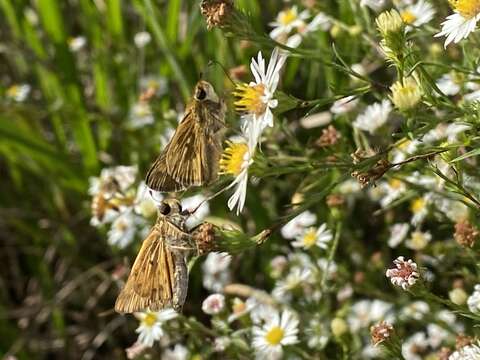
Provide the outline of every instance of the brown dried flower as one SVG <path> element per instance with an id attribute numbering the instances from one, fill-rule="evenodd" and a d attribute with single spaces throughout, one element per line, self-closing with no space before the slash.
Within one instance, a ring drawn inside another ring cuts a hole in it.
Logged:
<path id="1" fill-rule="evenodd" d="M 203 255 L 213 251 L 217 250 L 217 246 L 215 240 L 215 228 L 213 224 L 205 222 L 200 225 L 193 231 L 192 236 L 197 246 L 198 255 Z"/>
<path id="2" fill-rule="evenodd" d="M 322 130 L 322 134 L 319 139 L 315 142 L 315 145 L 319 147 L 326 147 L 331 146 L 336 144 L 341 137 L 341 135 L 336 129 L 336 128 L 329 124 L 328 128 Z"/>
<path id="3" fill-rule="evenodd" d="M 327 196 L 326 200 L 326 204 L 330 207 L 339 207 L 343 205 L 345 201 L 345 197 L 343 195 L 339 194 L 331 194 Z"/>
<path id="4" fill-rule="evenodd" d="M 230 69 L 229 70 L 229 76 L 236 80 L 240 80 L 244 78 L 248 73 L 248 70 L 246 66 L 242 64 L 242 65 L 237 66 Z"/>
<path id="5" fill-rule="evenodd" d="M 450 348 L 446 347 L 442 347 L 436 355 L 438 359 L 439 360 L 448 360 L 450 356 L 453 352 Z"/>
<path id="6" fill-rule="evenodd" d="M 372 183 L 373 184 L 383 176 L 392 166 L 390 162 L 386 159 L 381 159 L 370 169 L 364 172 L 355 171 L 351 173 L 351 176 L 355 177 L 362 187 L 364 187 Z"/>
<path id="7" fill-rule="evenodd" d="M 207 28 L 211 29 L 214 27 L 223 27 L 227 22 L 228 17 L 230 16 L 233 10 L 234 6 L 232 0 L 203 0 L 200 6 L 202 15 L 204 16 L 207 24 Z"/>
<path id="8" fill-rule="evenodd" d="M 456 349 L 458 350 L 464 347 L 472 344 L 475 340 L 475 339 L 469 336 L 463 334 L 456 336 Z"/>
<path id="9" fill-rule="evenodd" d="M 320 147 L 326 147 L 334 145 L 338 142 L 341 137 L 341 134 L 337 131 L 335 127 L 331 125 L 330 124 L 327 128 L 322 130 L 322 134 L 318 140 L 316 141 L 316 145 Z"/>
<path id="10" fill-rule="evenodd" d="M 473 247 L 479 234 L 478 229 L 471 224 L 468 220 L 461 220 L 455 224 L 455 232 L 454 237 L 458 244 L 464 247 Z"/>
<path id="11" fill-rule="evenodd" d="M 383 321 L 379 323 L 374 325 L 370 328 L 371 335 L 371 339 L 374 346 L 378 345 L 379 344 L 388 339 L 392 335 L 394 330 L 392 325 L 389 324 Z"/>

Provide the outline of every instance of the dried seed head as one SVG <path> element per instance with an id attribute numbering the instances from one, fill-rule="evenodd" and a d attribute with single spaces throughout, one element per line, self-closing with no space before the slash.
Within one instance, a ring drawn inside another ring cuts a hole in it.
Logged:
<path id="1" fill-rule="evenodd" d="M 207 28 L 211 29 L 214 27 L 222 27 L 227 24 L 227 20 L 233 11 L 234 6 L 232 0 L 203 0 L 200 6 L 202 15 L 204 16 L 207 24 Z"/>
<path id="2" fill-rule="evenodd" d="M 336 129 L 336 128 L 329 124 L 328 128 L 322 130 L 322 134 L 319 139 L 315 142 L 315 145 L 319 147 L 326 147 L 331 146 L 336 144 L 341 137 L 341 135 Z"/>
<path id="3" fill-rule="evenodd" d="M 450 348 L 446 347 L 442 347 L 438 353 L 436 355 L 438 359 L 439 360 L 448 360 L 450 356 L 453 352 Z"/>
<path id="4" fill-rule="evenodd" d="M 372 168 L 364 172 L 355 171 L 351 173 L 351 176 L 355 177 L 362 187 L 364 187 L 371 183 L 375 186 L 375 182 L 381 178 L 392 166 L 390 162 L 386 159 L 380 159 Z"/>
<path id="5" fill-rule="evenodd" d="M 213 224 L 205 222 L 199 226 L 193 231 L 192 235 L 195 242 L 197 246 L 198 255 L 203 255 L 213 251 L 217 250 L 217 246 L 215 240 L 215 229 Z"/>
<path id="6" fill-rule="evenodd" d="M 466 346 L 473 344 L 475 341 L 475 339 L 469 336 L 463 334 L 456 336 L 456 349 L 458 350 Z"/>
<path id="7" fill-rule="evenodd" d="M 466 220 L 461 220 L 455 224 L 455 232 L 454 237 L 458 244 L 464 247 L 473 247 L 476 241 L 479 234 L 478 229 L 471 224 Z"/>
<path id="8" fill-rule="evenodd" d="M 374 346 L 375 346 L 381 343 L 391 337 L 394 331 L 393 326 L 383 321 L 373 326 L 370 329 L 371 335 L 371 339 Z"/>
<path id="9" fill-rule="evenodd" d="M 328 195 L 326 199 L 326 204 L 330 207 L 340 207 L 344 204 L 345 200 L 345 198 L 343 195 L 339 194 L 330 194 L 332 195 Z"/>

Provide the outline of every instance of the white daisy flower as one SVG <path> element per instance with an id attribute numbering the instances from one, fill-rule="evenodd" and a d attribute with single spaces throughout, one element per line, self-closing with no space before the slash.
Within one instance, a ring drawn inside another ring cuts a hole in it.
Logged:
<path id="1" fill-rule="evenodd" d="M 407 320 L 412 319 L 419 321 L 423 319 L 429 314 L 431 310 L 429 304 L 423 301 L 413 301 L 403 308 L 400 314 L 400 318 L 403 320 Z"/>
<path id="2" fill-rule="evenodd" d="M 138 338 L 138 342 L 145 345 L 149 347 L 153 346 L 154 342 L 159 340 L 164 334 L 164 332 L 162 328 L 162 324 L 178 316 L 178 314 L 172 309 L 167 309 L 156 312 L 142 312 L 134 314 L 137 319 L 140 320 L 140 324 L 136 331 L 139 335 Z"/>
<path id="3" fill-rule="evenodd" d="M 331 21 L 324 13 L 320 12 L 308 23 L 304 24 L 304 26 L 298 28 L 296 34 L 289 36 L 285 44 L 287 47 L 295 48 L 299 46 L 304 38 L 310 33 L 319 30 L 327 31 L 331 26 Z M 276 40 L 282 42 L 283 42 L 281 38 Z"/>
<path id="4" fill-rule="evenodd" d="M 225 296 L 221 294 L 211 294 L 203 301 L 202 306 L 202 311 L 207 314 L 210 315 L 214 315 L 218 314 L 224 310 L 225 306 Z"/>
<path id="5" fill-rule="evenodd" d="M 381 182 L 379 187 L 382 191 L 383 195 L 380 200 L 380 205 L 384 208 L 388 206 L 393 202 L 399 198 L 406 192 L 407 188 L 404 182 L 398 179 L 393 178 L 386 182 Z"/>
<path id="6" fill-rule="evenodd" d="M 273 116 L 272 109 L 277 107 L 278 102 L 274 97 L 280 78 L 280 72 L 286 60 L 286 55 L 275 48 L 272 53 L 268 66 L 266 67 L 265 61 L 261 52 L 259 52 L 256 61 L 253 57 L 250 66 L 255 81 L 248 84 L 241 84 L 237 85 L 234 94 L 237 98 L 235 105 L 236 109 L 244 114 L 242 118 L 244 122 L 242 128 L 248 139 L 252 144 L 257 144 L 264 128 L 273 126 Z"/>
<path id="7" fill-rule="evenodd" d="M 454 14 L 449 15 L 442 24 L 442 31 L 434 36 L 437 37 L 446 36 L 445 44 L 445 48 L 452 42 L 457 43 L 469 36 L 469 34 L 475 30 L 477 22 L 480 18 L 480 0 L 458 0 L 451 3 L 454 8 Z"/>
<path id="8" fill-rule="evenodd" d="M 285 310 L 281 313 L 275 312 L 270 320 L 261 327 L 255 325 L 252 330 L 253 334 L 253 339 L 252 344 L 255 351 L 255 357 L 258 359 L 264 359 L 273 360 L 282 358 L 284 346 L 292 345 L 298 343 L 298 329 L 299 321 L 295 315 L 289 310 Z"/>
<path id="9" fill-rule="evenodd" d="M 367 107 L 362 114 L 357 117 L 353 124 L 353 126 L 362 130 L 367 131 L 371 134 L 374 134 L 381 127 L 385 124 L 388 119 L 389 115 L 392 110 L 392 103 L 388 100 L 385 99 L 381 102 L 375 103 Z"/>
<path id="10" fill-rule="evenodd" d="M 428 244 L 431 241 L 432 237 L 431 233 L 427 231 L 428 232 L 417 231 L 412 232 L 409 239 L 406 240 L 405 245 L 407 248 L 418 251 L 423 250 Z"/>
<path id="11" fill-rule="evenodd" d="M 317 220 L 316 215 L 309 211 L 304 211 L 292 219 L 281 228 L 281 232 L 282 236 L 286 239 L 294 239 L 299 236 L 303 233 L 305 229 L 315 224 Z"/>
<path id="12" fill-rule="evenodd" d="M 410 209 L 413 214 L 411 221 L 412 225 L 417 226 L 422 223 L 428 214 L 428 212 L 429 196 L 424 196 L 413 199 L 410 204 Z"/>
<path id="13" fill-rule="evenodd" d="M 408 233 L 410 226 L 408 223 L 396 223 L 391 226 L 390 231 L 390 237 L 388 241 L 388 243 L 389 247 L 394 248 L 398 246 L 406 237 Z"/>
<path id="14" fill-rule="evenodd" d="M 417 282 L 420 277 L 417 264 L 410 259 L 406 261 L 403 256 L 399 256 L 394 262 L 395 268 L 388 269 L 386 272 L 386 277 L 390 279 L 393 285 L 399 286 L 404 290 L 406 290 L 412 286 Z"/>
<path id="15" fill-rule="evenodd" d="M 137 230 L 137 226 L 143 222 L 143 219 L 135 214 L 131 211 L 125 211 L 114 220 L 110 229 L 107 235 L 108 236 L 107 240 L 109 244 L 113 246 L 117 246 L 120 248 L 124 248 L 130 244 L 134 238 Z"/>
<path id="16" fill-rule="evenodd" d="M 468 297 L 467 302 L 468 307 L 471 312 L 476 313 L 480 313 L 480 284 L 476 284 L 474 288 L 474 292 Z"/>
<path id="17" fill-rule="evenodd" d="M 165 349 L 162 354 L 161 359 L 164 360 L 187 360 L 189 356 L 189 352 L 187 348 L 184 345 L 180 344 L 176 344 L 173 348 Z"/>
<path id="18" fill-rule="evenodd" d="M 459 85 L 458 81 L 452 73 L 448 73 L 441 76 L 436 82 L 437 87 L 441 90 L 441 92 L 447 96 L 452 96 L 456 95 L 460 92 L 461 88 L 460 83 Z"/>
<path id="19" fill-rule="evenodd" d="M 402 345 L 402 353 L 403 357 L 407 360 L 421 360 L 425 358 L 421 355 L 426 355 L 428 347 L 428 342 L 425 333 L 421 332 L 417 332 L 404 341 Z"/>
<path id="20" fill-rule="evenodd" d="M 157 205 L 162 201 L 163 197 L 160 193 L 156 193 L 153 195 L 151 195 L 149 189 L 146 185 L 144 181 L 141 181 L 137 189 L 136 196 L 134 203 L 135 204 L 134 209 L 136 213 L 146 218 L 152 217 L 156 214 L 157 210 Z"/>
<path id="21" fill-rule="evenodd" d="M 16 84 L 11 86 L 6 90 L 6 94 L 7 98 L 11 99 L 17 102 L 21 102 L 25 101 L 29 94 L 31 90 L 31 86 L 28 84 Z"/>
<path id="22" fill-rule="evenodd" d="M 76 37 L 70 38 L 68 41 L 68 45 L 71 52 L 77 52 L 83 48 L 86 45 L 87 41 L 85 37 L 83 36 L 78 36 Z"/>
<path id="23" fill-rule="evenodd" d="M 297 267 L 293 267 L 287 276 L 283 279 L 277 281 L 276 285 L 272 292 L 272 294 L 277 300 L 282 302 L 289 299 L 292 291 L 298 288 L 303 284 L 309 282 L 312 274 L 310 270 L 308 269 Z"/>
<path id="24" fill-rule="evenodd" d="M 138 48 L 142 48 L 146 46 L 151 40 L 151 34 L 145 31 L 141 31 L 143 32 L 139 32 L 134 35 L 134 42 L 137 47 Z"/>
<path id="25" fill-rule="evenodd" d="M 350 314 L 348 315 L 347 319 L 351 332 L 354 333 L 362 329 L 367 329 L 371 324 L 386 320 L 390 323 L 394 321 L 390 315 L 393 305 L 381 300 L 360 300 L 353 304 L 350 310 Z"/>
<path id="26" fill-rule="evenodd" d="M 405 23 L 412 26 L 418 27 L 427 23 L 431 21 L 435 14 L 435 10 L 433 6 L 427 1 L 423 0 L 418 0 L 420 1 L 408 5 L 400 10 L 400 15 Z"/>
<path id="27" fill-rule="evenodd" d="M 361 0 L 360 3 L 360 5 L 364 7 L 368 7 L 376 12 L 378 12 L 384 8 L 386 3 L 386 0 Z"/>
<path id="28" fill-rule="evenodd" d="M 427 325 L 427 329 L 428 341 L 429 345 L 433 348 L 437 348 L 445 341 L 449 339 L 451 335 L 449 331 L 445 330 L 443 327 L 433 323 Z"/>
<path id="29" fill-rule="evenodd" d="M 235 177 L 234 181 L 227 187 L 235 187 L 234 193 L 229 199 L 227 204 L 229 209 L 232 210 L 236 207 L 236 211 L 237 215 L 243 210 L 245 203 L 247 193 L 248 177 L 248 171 L 250 166 L 253 162 L 253 157 L 256 150 L 256 142 L 251 138 L 247 139 L 238 137 L 227 141 L 227 147 L 223 153 L 219 163 L 219 169 L 221 174 L 231 175 Z"/>
<path id="30" fill-rule="evenodd" d="M 103 191 L 108 193 L 108 195 L 115 195 L 110 192 L 113 191 L 119 191 L 124 192 L 133 185 L 139 169 L 135 166 L 115 166 L 117 167 L 106 168 L 102 169 L 99 177 L 92 177 L 88 180 L 90 185 L 88 191 L 90 196 L 96 195 L 99 191 Z M 106 189 L 105 185 L 112 183 L 115 185 L 110 188 Z"/>
<path id="31" fill-rule="evenodd" d="M 309 249 L 315 245 L 323 249 L 328 249 L 328 244 L 333 238 L 331 230 L 328 229 L 326 224 L 324 222 L 317 230 L 314 226 L 307 229 L 291 243 L 292 246 L 298 248 Z"/>
<path id="32" fill-rule="evenodd" d="M 464 346 L 450 355 L 448 359 L 449 360 L 476 360 L 480 359 L 480 342 L 475 343 L 477 344 L 472 344 Z"/>
<path id="33" fill-rule="evenodd" d="M 133 129 L 137 129 L 154 123 L 154 118 L 153 113 L 151 107 L 149 103 L 145 101 L 140 101 L 135 103 L 130 110 L 127 124 L 128 128 Z"/>
<path id="34" fill-rule="evenodd" d="M 231 274 L 229 268 L 231 261 L 232 257 L 227 253 L 213 252 L 209 253 L 202 265 L 203 275 L 203 286 L 207 289 L 216 292 L 220 292 L 223 290 L 224 286 L 230 283 L 231 278 Z"/>
<path id="35" fill-rule="evenodd" d="M 310 16 L 310 15 L 307 9 L 299 13 L 297 6 L 293 6 L 285 10 L 279 12 L 277 16 L 275 21 L 270 23 L 269 25 L 274 28 L 270 33 L 270 37 L 277 41 L 281 41 L 284 36 L 287 36 L 295 29 L 301 28 L 305 26 L 305 22 Z"/>
<path id="36" fill-rule="evenodd" d="M 182 199 L 181 204 L 183 210 L 187 210 L 191 211 L 197 208 L 196 212 L 190 215 L 186 221 L 186 226 L 190 229 L 202 223 L 205 218 L 210 214 L 210 208 L 205 196 L 201 194 L 196 194 L 196 195 Z M 197 210 L 198 205 L 199 207 Z"/>
<path id="37" fill-rule="evenodd" d="M 250 313 L 258 304 L 257 300 L 253 297 L 249 297 L 246 301 L 244 301 L 239 298 L 234 298 L 233 301 L 232 308 L 232 312 L 228 317 L 228 322 L 232 322 L 244 316 L 245 315 Z"/>

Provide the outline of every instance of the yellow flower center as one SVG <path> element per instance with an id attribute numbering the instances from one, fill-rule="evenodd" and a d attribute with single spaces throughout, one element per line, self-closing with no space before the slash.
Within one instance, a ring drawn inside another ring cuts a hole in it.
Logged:
<path id="1" fill-rule="evenodd" d="M 422 211 L 425 207 L 425 200 L 422 198 L 417 198 L 411 202 L 411 204 L 410 208 L 413 213 L 416 214 Z"/>
<path id="2" fill-rule="evenodd" d="M 426 247 L 428 243 L 427 239 L 423 233 L 418 231 L 414 231 L 411 235 L 411 245 L 414 249 L 419 250 L 420 250 Z"/>
<path id="3" fill-rule="evenodd" d="M 17 85 L 13 85 L 9 87 L 6 92 L 7 96 L 12 97 L 16 97 L 19 91 L 20 87 Z"/>
<path id="4" fill-rule="evenodd" d="M 225 174 L 230 174 L 236 176 L 240 174 L 242 170 L 242 166 L 244 162 L 245 155 L 248 151 L 248 147 L 246 143 L 240 142 L 241 143 L 226 142 L 229 144 L 225 150 L 219 163 L 220 167 L 220 173 Z"/>
<path id="5" fill-rule="evenodd" d="M 303 243 L 306 248 L 309 248 L 316 244 L 316 230 L 313 228 L 312 228 L 308 230 L 303 237 Z"/>
<path id="6" fill-rule="evenodd" d="M 268 332 L 265 337 L 265 340 L 271 345 L 278 345 L 282 340 L 284 336 L 284 330 L 277 326 L 273 326 Z"/>
<path id="7" fill-rule="evenodd" d="M 413 24 L 417 19 L 417 18 L 411 11 L 407 10 L 406 10 L 401 13 L 401 16 L 403 20 L 406 24 Z"/>
<path id="8" fill-rule="evenodd" d="M 239 314 L 243 313 L 246 309 L 246 305 L 245 302 L 241 301 L 240 301 L 233 303 L 232 309 L 234 314 Z"/>
<path id="9" fill-rule="evenodd" d="M 245 84 L 239 84 L 233 94 L 239 99 L 234 103 L 237 110 L 241 112 L 250 112 L 255 114 L 260 115 L 264 113 L 266 109 L 266 105 L 262 99 L 265 93 L 265 86 L 262 84 L 252 86 Z"/>
<path id="10" fill-rule="evenodd" d="M 474 18 L 476 16 L 480 13 L 480 0 L 450 0 L 450 2 L 453 8 L 461 15 L 465 18 L 468 19 Z"/>
<path id="11" fill-rule="evenodd" d="M 145 317 L 142 321 L 144 325 L 148 327 L 152 327 L 157 321 L 157 317 L 155 313 L 149 312 L 145 315 Z"/>
<path id="12" fill-rule="evenodd" d="M 285 26 L 288 25 L 297 19 L 297 12 L 293 9 L 289 9 L 279 13 L 278 20 L 278 22 Z"/>
<path id="13" fill-rule="evenodd" d="M 404 183 L 400 180 L 396 179 L 391 179 L 389 182 L 390 189 L 391 188 L 397 190 L 401 188 L 403 184 Z"/>

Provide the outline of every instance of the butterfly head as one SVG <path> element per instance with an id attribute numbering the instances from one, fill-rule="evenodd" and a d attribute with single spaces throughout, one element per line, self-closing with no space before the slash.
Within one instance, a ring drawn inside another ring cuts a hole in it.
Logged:
<path id="1" fill-rule="evenodd" d="M 182 207 L 179 201 L 175 199 L 164 199 L 158 207 L 158 211 L 160 215 L 167 217 L 175 216 L 181 214 L 182 211 Z"/>
<path id="2" fill-rule="evenodd" d="M 212 102 L 217 103 L 220 101 L 218 96 L 215 91 L 213 87 L 209 82 L 202 80 L 197 83 L 197 84 L 195 88 L 194 95 L 195 100 L 199 101 L 200 102 L 208 101 Z"/>

